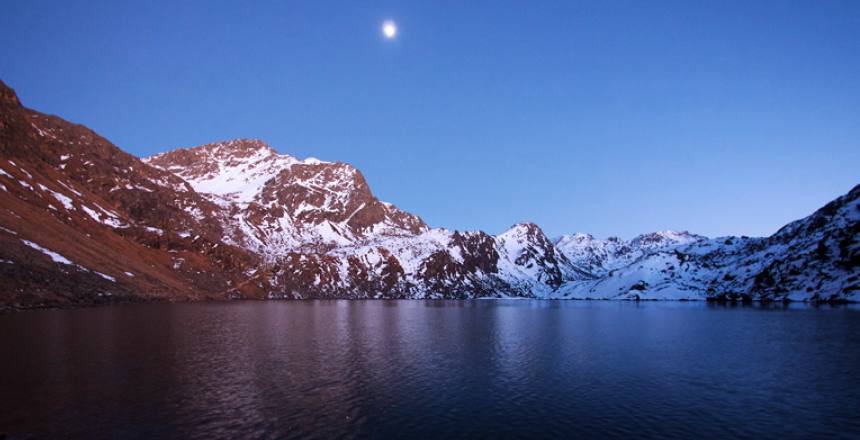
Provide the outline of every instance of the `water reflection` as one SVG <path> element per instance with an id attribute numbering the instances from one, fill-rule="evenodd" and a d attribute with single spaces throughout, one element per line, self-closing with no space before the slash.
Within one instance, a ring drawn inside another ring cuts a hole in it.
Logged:
<path id="1" fill-rule="evenodd" d="M 740 305 L 707 303 L 564 301 L 309 301 L 305 302 L 149 305 L 66 311 L 41 311 L 0 317 L 0 423 L 0 434 L 94 437 L 229 437 L 384 436 L 456 437 L 510 435 L 565 437 L 576 435 L 664 437 L 859 433 L 860 427 L 852 408 L 860 407 L 860 387 L 854 370 L 860 363 L 860 316 L 856 307 L 812 307 L 795 304 Z"/>

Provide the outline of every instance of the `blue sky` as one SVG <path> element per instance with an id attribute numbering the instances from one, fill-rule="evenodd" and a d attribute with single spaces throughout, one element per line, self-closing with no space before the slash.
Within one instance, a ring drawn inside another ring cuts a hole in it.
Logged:
<path id="1" fill-rule="evenodd" d="M 423 217 L 431 225 L 498 233 L 517 221 L 535 221 L 550 235 L 579 231 L 626 237 L 658 229 L 684 229 L 708 235 L 768 235 L 790 220 L 805 216 L 860 181 L 860 1 L 593 1 L 502 1 L 342 2 L 329 1 L 215 2 L 25 1 L 7 2 L 0 17 L 0 79 L 16 89 L 25 105 L 89 126 L 125 150 L 140 155 L 236 137 L 262 138 L 286 154 L 352 163 L 362 170 L 377 196 Z M 398 22 L 399 37 L 385 41 L 379 29 L 386 18 Z"/>

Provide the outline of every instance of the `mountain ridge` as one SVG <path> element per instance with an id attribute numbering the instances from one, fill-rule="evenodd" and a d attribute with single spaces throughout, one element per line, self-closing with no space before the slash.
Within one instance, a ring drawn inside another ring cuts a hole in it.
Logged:
<path id="1" fill-rule="evenodd" d="M 855 301 L 858 284 L 859 187 L 804 218 L 786 225 L 770 237 L 704 237 L 684 231 L 659 231 L 624 240 L 613 236 L 602 241 L 582 232 L 550 240 L 535 223 L 518 223 L 498 235 L 429 227 L 421 218 L 375 197 L 361 172 L 349 164 L 283 155 L 259 139 L 236 139 L 169 151 L 142 159 L 129 155 L 87 128 L 23 107 L 12 89 L 0 82 L 0 198 L 4 208 L 0 215 L 0 279 L 4 280 L 0 301 L 6 309 L 124 301 L 163 300 L 321 298 L 453 298 L 512 297 L 574 299 L 681 299 Z"/>

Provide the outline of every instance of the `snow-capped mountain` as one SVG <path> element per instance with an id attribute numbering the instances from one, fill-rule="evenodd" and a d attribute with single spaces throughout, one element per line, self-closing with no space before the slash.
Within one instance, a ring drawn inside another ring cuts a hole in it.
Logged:
<path id="1" fill-rule="evenodd" d="M 233 140 L 160 154 L 142 161 L 183 178 L 198 192 L 230 213 L 222 218 L 226 242 L 244 247 L 258 254 L 275 268 L 268 277 L 272 286 L 284 286 L 283 291 L 272 293 L 275 297 L 364 297 L 384 296 L 407 297 L 472 297 L 480 293 L 490 295 L 533 295 L 537 291 L 547 294 L 565 282 L 585 275 L 578 273 L 535 224 L 519 224 L 495 238 L 481 232 L 471 233 L 428 228 L 422 220 L 374 197 L 360 172 L 348 164 L 326 162 L 315 159 L 300 160 L 288 155 L 282 155 L 260 140 Z M 306 280 L 305 284 L 296 284 L 296 276 Z"/>
<path id="2" fill-rule="evenodd" d="M 386 236 L 414 235 L 428 229 L 422 220 L 374 197 L 361 173 L 349 164 L 325 162 L 313 158 L 300 160 L 288 155 L 281 155 L 262 141 L 242 139 L 177 150 L 144 159 L 145 163 L 173 173 L 186 181 L 196 190 L 230 213 L 224 226 L 229 232 L 227 240 L 265 255 L 278 255 L 304 246 L 325 247 L 349 245 Z"/>
<path id="3" fill-rule="evenodd" d="M 576 267 L 586 272 L 596 275 L 604 275 L 608 272 L 628 265 L 635 260 L 646 254 L 704 240 L 704 237 L 687 232 L 661 231 L 653 233 L 640 235 L 629 241 L 616 237 L 610 237 L 604 240 L 595 239 L 591 234 L 579 233 L 559 237 L 555 243 L 556 248 Z"/>
<path id="4" fill-rule="evenodd" d="M 641 253 L 631 262 L 611 270 L 602 278 L 571 283 L 555 293 L 558 297 L 579 298 L 669 299 L 794 300 L 832 301 L 856 299 L 856 293 L 860 288 L 860 186 L 856 186 L 847 194 L 836 199 L 807 218 L 790 223 L 769 238 L 729 237 L 710 239 L 698 237 Z"/>
<path id="5" fill-rule="evenodd" d="M 790 224 L 769 238 L 728 237 L 711 239 L 686 232 L 661 231 L 625 240 L 616 237 L 600 240 L 586 234 L 565 235 L 552 242 L 535 223 L 519 223 L 499 235 L 431 228 L 417 216 L 375 198 L 361 173 L 351 165 L 282 155 L 262 141 L 242 139 L 179 149 L 141 160 L 125 153 L 87 128 L 22 107 L 15 93 L 0 82 L 0 301 L 4 307 L 34 307 L 110 301 L 252 298 L 455 298 L 500 297 L 644 299 L 728 299 L 855 300 L 858 288 L 858 237 L 860 218 L 857 187 L 807 218 Z"/>
<path id="6" fill-rule="evenodd" d="M 533 291 L 547 292 L 558 288 L 566 282 L 581 279 L 590 279 L 593 274 L 572 264 L 568 257 L 550 241 L 536 224 L 530 223 L 521 223 L 513 226 L 508 230 L 495 237 L 497 251 L 501 257 L 502 275 L 512 284 L 521 283 L 525 280 L 529 282 L 538 281 L 538 286 L 528 286 Z"/>

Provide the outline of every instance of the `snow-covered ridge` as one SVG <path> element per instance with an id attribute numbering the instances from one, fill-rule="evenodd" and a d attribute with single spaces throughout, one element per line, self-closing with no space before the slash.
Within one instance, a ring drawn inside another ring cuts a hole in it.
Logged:
<path id="1" fill-rule="evenodd" d="M 282 172 L 297 164 L 316 165 L 330 163 L 314 158 L 300 160 L 287 154 L 280 154 L 261 140 L 240 139 L 209 144 L 197 147 L 180 149 L 142 159 L 146 163 L 173 173 L 187 181 L 198 192 L 219 196 L 228 201 L 243 204 L 253 202 L 261 194 L 264 184 Z"/>
<path id="2" fill-rule="evenodd" d="M 774 235 L 766 238 L 729 237 L 668 240 L 669 245 L 649 249 L 628 263 L 619 265 L 599 278 L 570 284 L 554 293 L 554 297 L 571 298 L 641 299 L 752 299 L 818 301 L 856 300 L 860 284 L 860 185 L 844 196 L 838 198 L 808 217 L 788 224 Z"/>
<path id="3" fill-rule="evenodd" d="M 594 238 L 591 234 L 579 233 L 561 236 L 555 241 L 555 245 L 570 261 L 573 265 L 589 272 L 601 275 L 629 264 L 646 254 L 697 242 L 707 238 L 684 231 L 679 232 L 668 230 L 640 235 L 628 241 L 617 237 L 610 237 L 603 240 Z"/>

